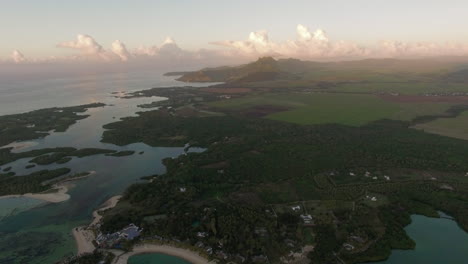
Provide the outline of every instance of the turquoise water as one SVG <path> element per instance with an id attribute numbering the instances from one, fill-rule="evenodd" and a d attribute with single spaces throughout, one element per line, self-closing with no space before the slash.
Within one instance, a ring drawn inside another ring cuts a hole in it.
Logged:
<path id="1" fill-rule="evenodd" d="M 153 254 L 148 254 L 136 255 L 129 258 L 128 263 L 131 264 L 190 264 L 190 262 L 188 262 L 180 258 L 179 258 L 172 256 L 161 254 L 155 253 Z"/>
<path id="2" fill-rule="evenodd" d="M 64 133 L 54 133 L 42 139 L 34 140 L 35 145 L 18 151 L 25 151 L 42 148 L 67 146 L 79 148 L 92 147 L 120 150 L 135 150 L 136 154 L 124 157 L 110 157 L 103 155 L 97 155 L 81 158 L 74 158 L 68 163 L 61 165 L 54 164 L 25 169 L 30 159 L 22 159 L 9 164 L 18 175 L 22 175 L 39 170 L 67 167 L 74 173 L 86 171 L 96 171 L 92 176 L 75 182 L 69 192 L 71 196 L 70 200 L 56 204 L 46 204 L 38 200 L 26 198 L 14 198 L 0 199 L 0 263 L 38 263 L 43 264 L 54 263 L 61 258 L 76 253 L 75 243 L 71 233 L 72 228 L 91 222 L 91 213 L 110 197 L 121 193 L 130 185 L 139 181 L 142 176 L 165 173 L 165 168 L 161 161 L 168 157 L 176 157 L 184 153 L 184 148 L 151 147 L 141 143 L 133 144 L 121 147 L 100 142 L 103 130 L 102 125 L 116 121 L 122 117 L 134 115 L 138 111 L 145 111 L 136 105 L 164 99 L 159 97 L 127 99 L 116 98 L 111 92 L 145 89 L 157 86 L 173 86 L 179 83 L 157 74 L 127 74 L 123 73 L 97 76 L 87 76 L 71 79 L 59 79 L 29 82 L 0 83 L 0 114 L 15 113 L 53 106 L 67 106 L 95 102 L 104 102 L 109 106 L 91 109 L 86 113 L 92 116 L 77 122 Z M 203 151 L 200 149 L 191 149 L 191 151 Z"/>
<path id="3" fill-rule="evenodd" d="M 464 264 L 468 263 L 468 233 L 464 232 L 453 220 L 442 218 L 431 218 L 419 215 L 413 215 L 411 224 L 405 228 L 406 232 L 416 243 L 416 248 L 413 250 L 394 250 L 388 260 L 381 262 L 373 263 L 376 264 L 403 264 L 407 263 L 414 264 L 439 264 L 443 263 L 458 264 Z"/>

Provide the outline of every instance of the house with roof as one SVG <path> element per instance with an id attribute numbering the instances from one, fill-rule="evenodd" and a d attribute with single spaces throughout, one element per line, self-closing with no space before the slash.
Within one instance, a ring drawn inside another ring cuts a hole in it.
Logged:
<path id="1" fill-rule="evenodd" d="M 291 209 L 296 212 L 301 210 L 301 209 L 300 205 L 295 205 L 297 206 L 292 206 Z"/>

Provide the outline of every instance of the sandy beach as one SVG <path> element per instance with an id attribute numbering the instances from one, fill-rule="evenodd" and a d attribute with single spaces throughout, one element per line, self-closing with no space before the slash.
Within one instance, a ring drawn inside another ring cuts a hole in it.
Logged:
<path id="1" fill-rule="evenodd" d="M 12 152 L 14 152 L 22 150 L 38 145 L 38 143 L 36 142 L 14 142 L 7 145 L 0 147 L 1 148 L 12 148 Z"/>
<path id="2" fill-rule="evenodd" d="M 101 212 L 111 208 L 115 207 L 118 202 L 122 196 L 121 195 L 117 195 L 112 197 L 105 202 L 103 203 L 102 207 L 94 211 L 93 212 L 93 219 L 90 225 L 91 226 L 96 225 L 102 219 L 102 215 L 99 214 L 99 212 Z"/>
<path id="3" fill-rule="evenodd" d="M 86 229 L 89 228 L 85 226 L 81 226 L 73 229 L 72 233 L 75 239 L 77 246 L 77 255 L 80 255 L 84 253 L 91 253 L 94 251 L 95 247 L 92 242 L 95 238 L 94 234 L 92 230 Z"/>
<path id="4" fill-rule="evenodd" d="M 138 245 L 134 247 L 132 252 L 129 252 L 122 255 L 114 260 L 113 264 L 127 264 L 128 259 L 132 256 L 141 254 L 150 253 L 160 253 L 169 255 L 181 258 L 191 263 L 196 264 L 205 264 L 210 263 L 208 260 L 202 257 L 198 254 L 192 251 L 185 249 L 165 245 L 145 244 L 141 244 L 143 245 Z"/>
<path id="5" fill-rule="evenodd" d="M 65 179 L 53 185 L 52 185 L 51 189 L 41 193 L 30 193 L 19 195 L 20 194 L 0 196 L 0 199 L 11 198 L 25 197 L 40 200 L 51 203 L 58 203 L 66 201 L 70 199 L 70 195 L 67 193 L 70 188 L 74 187 L 73 181 L 79 180 L 90 176 L 96 173 L 95 171 L 90 171 L 87 175 L 71 178 Z M 52 190 L 56 190 L 56 192 L 51 192 Z"/>
<path id="6" fill-rule="evenodd" d="M 118 195 L 112 197 L 103 203 L 101 207 L 93 212 L 93 219 L 89 226 L 82 226 L 74 228 L 72 231 L 73 236 L 75 239 L 77 247 L 77 255 L 80 255 L 84 253 L 90 253 L 94 251 L 95 247 L 93 243 L 92 243 L 95 238 L 94 232 L 89 228 L 99 223 L 102 217 L 99 213 L 100 212 L 114 207 L 122 196 Z"/>
<path id="7" fill-rule="evenodd" d="M 56 189 L 58 191 L 49 193 L 49 191 L 41 193 L 30 193 L 19 195 L 10 195 L 0 196 L 0 199 L 8 198 L 12 198 L 25 197 L 36 199 L 52 203 L 59 203 L 67 200 L 70 199 L 70 195 L 66 192 L 68 192 L 68 187 L 70 187 L 66 184 L 62 183 L 61 184 L 57 184 L 52 186 L 52 189 Z"/>
<path id="8" fill-rule="evenodd" d="M 127 264 L 128 258 L 134 255 L 149 253 L 160 253 L 170 255 L 184 259 L 189 262 L 195 264 L 205 264 L 210 262 L 195 252 L 189 250 L 166 245 L 142 244 L 134 247 L 132 252 L 124 253 L 114 260 L 113 264 Z M 82 226 L 73 229 L 72 233 L 75 239 L 77 246 L 77 255 L 80 255 L 84 253 L 90 253 L 94 251 L 95 247 L 92 242 L 96 237 L 90 228 L 99 223 L 102 217 L 99 213 L 105 210 L 115 207 L 122 196 L 118 195 L 119 196 L 114 196 L 109 199 L 98 209 L 93 212 L 93 219 L 89 226 Z"/>

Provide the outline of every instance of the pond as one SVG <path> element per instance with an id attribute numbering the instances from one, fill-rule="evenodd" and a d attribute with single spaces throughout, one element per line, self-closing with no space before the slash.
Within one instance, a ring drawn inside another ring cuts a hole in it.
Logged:
<path id="1" fill-rule="evenodd" d="M 448 215 L 442 214 L 443 218 L 432 218 L 419 215 L 415 215 L 411 216 L 413 222 L 405 228 L 407 233 L 416 243 L 416 248 L 413 250 L 393 250 L 391 255 L 388 260 L 381 262 L 373 263 L 376 264 L 390 264 L 413 263 L 436 264 L 445 263 L 458 264 L 468 263 L 468 234 L 458 226 L 456 222 L 450 219 L 444 218 Z"/>

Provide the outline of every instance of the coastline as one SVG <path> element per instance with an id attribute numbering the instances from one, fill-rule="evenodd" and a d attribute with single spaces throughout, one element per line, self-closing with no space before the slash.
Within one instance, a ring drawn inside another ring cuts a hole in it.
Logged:
<path id="1" fill-rule="evenodd" d="M 0 149 L 5 148 L 12 148 L 12 152 L 23 150 L 34 146 L 38 145 L 38 143 L 34 141 L 28 141 L 24 142 L 20 141 L 21 142 L 13 142 L 11 143 L 0 147 Z"/>
<path id="2" fill-rule="evenodd" d="M 57 189 L 57 192 L 51 193 L 36 193 L 16 194 L 10 195 L 0 196 L 0 199 L 13 198 L 25 197 L 40 200 L 51 203 L 58 203 L 66 201 L 70 199 L 70 195 L 67 193 L 70 186 L 67 184 L 63 183 L 59 183 L 52 186 L 53 187 L 45 192 L 47 192 L 51 190 Z"/>
<path id="3" fill-rule="evenodd" d="M 70 199 L 70 196 L 67 191 L 75 185 L 71 182 L 85 178 L 90 176 L 96 173 L 95 171 L 89 171 L 88 174 L 81 176 L 70 178 L 66 178 L 52 185 L 51 188 L 43 192 L 39 193 L 14 194 L 8 195 L 0 196 L 0 199 L 15 198 L 23 197 L 35 199 L 50 203 L 58 203 L 66 201 Z M 58 190 L 55 192 L 49 192 L 52 190 Z"/>
<path id="4" fill-rule="evenodd" d="M 102 215 L 99 214 L 99 212 L 115 207 L 118 202 L 122 196 L 123 195 L 117 195 L 112 197 L 102 204 L 102 206 L 98 209 L 93 211 L 92 216 L 93 214 L 93 219 L 89 226 L 92 226 L 98 224 L 102 218 Z"/>
<path id="5" fill-rule="evenodd" d="M 92 253 L 95 249 L 93 242 L 95 238 L 95 233 L 89 228 L 94 226 L 99 223 L 102 217 L 99 212 L 115 207 L 118 202 L 123 195 L 118 195 L 112 197 L 102 204 L 101 207 L 93 211 L 92 215 L 93 219 L 88 226 L 80 226 L 72 229 L 72 234 L 75 240 L 77 248 L 77 256 L 85 253 Z"/>
<path id="6" fill-rule="evenodd" d="M 190 250 L 168 245 L 164 245 L 150 244 L 146 243 L 135 246 L 131 252 L 127 252 L 117 256 L 113 263 L 114 264 L 127 264 L 128 259 L 132 256 L 137 255 L 144 254 L 159 253 L 176 257 L 183 259 L 193 264 L 205 264 L 210 263 L 209 261 L 195 252 Z M 112 197 L 102 204 L 100 208 L 93 211 L 93 219 L 88 226 L 80 226 L 72 229 L 72 233 L 77 246 L 77 255 L 88 253 L 92 253 L 96 248 L 93 243 L 95 235 L 91 228 L 98 224 L 102 218 L 99 212 L 115 207 L 122 195 L 118 195 Z"/>
<path id="7" fill-rule="evenodd" d="M 193 264 L 204 264 L 211 263 L 206 259 L 201 256 L 195 252 L 185 249 L 172 246 L 165 245 L 147 244 L 142 244 L 134 247 L 132 251 L 123 254 L 117 257 L 113 264 L 127 264 L 128 260 L 131 256 L 143 254 L 158 253 L 169 255 L 183 259 Z"/>

